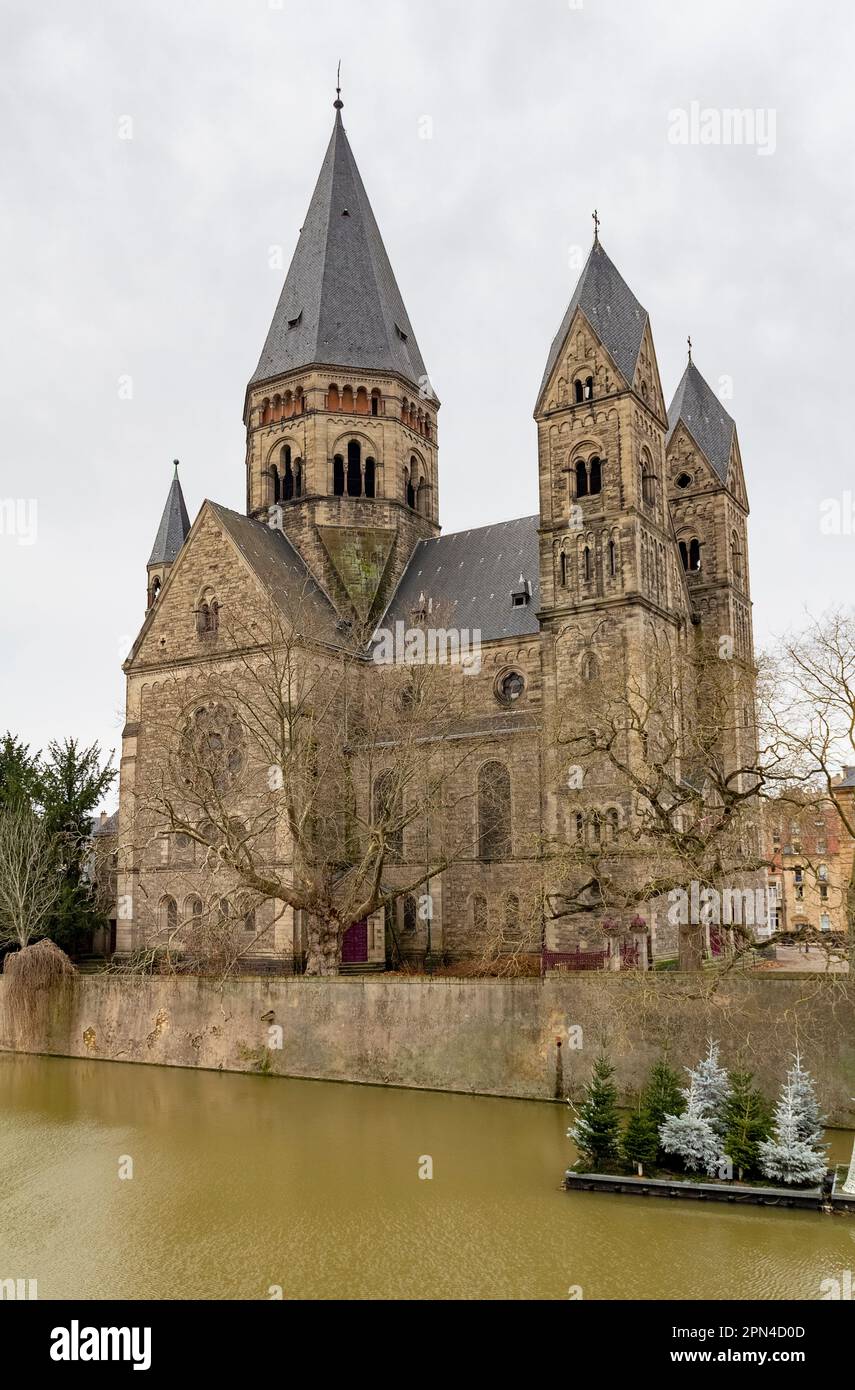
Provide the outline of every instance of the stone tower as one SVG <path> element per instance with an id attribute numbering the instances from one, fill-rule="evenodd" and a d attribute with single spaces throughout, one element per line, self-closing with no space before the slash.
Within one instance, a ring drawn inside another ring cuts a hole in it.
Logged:
<path id="1" fill-rule="evenodd" d="M 178 474 L 178 460 L 174 460 L 174 474 L 147 567 L 147 609 L 151 608 L 157 599 L 167 576 L 190 530 L 190 522 Z"/>
<path id="2" fill-rule="evenodd" d="M 247 513 L 283 529 L 345 620 L 366 624 L 381 611 L 398 582 L 418 540 L 438 535 L 437 412 L 439 407 L 346 134 L 338 99 L 332 135 L 259 363 L 247 389 L 244 418 L 247 431 Z"/>
<path id="3" fill-rule="evenodd" d="M 729 754 L 736 764 L 750 765 L 755 753 L 754 683 L 755 679 L 747 536 L 748 500 L 735 423 L 690 358 L 669 410 L 670 425 L 667 440 L 667 484 L 679 555 L 686 579 L 694 617 L 704 635 L 719 648 L 722 658 L 730 663 L 733 709 L 733 744 Z"/>

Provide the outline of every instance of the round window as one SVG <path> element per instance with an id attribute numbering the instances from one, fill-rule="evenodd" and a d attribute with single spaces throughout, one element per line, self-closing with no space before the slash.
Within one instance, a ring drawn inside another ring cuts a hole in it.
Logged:
<path id="1" fill-rule="evenodd" d="M 525 680 L 521 673 L 512 670 L 500 677 L 497 686 L 497 696 L 503 703 L 512 704 L 521 697 L 525 689 Z"/>
<path id="2" fill-rule="evenodd" d="M 676 478 L 676 484 L 679 488 L 684 489 L 688 488 L 692 483 L 693 479 L 688 473 L 683 472 Z"/>

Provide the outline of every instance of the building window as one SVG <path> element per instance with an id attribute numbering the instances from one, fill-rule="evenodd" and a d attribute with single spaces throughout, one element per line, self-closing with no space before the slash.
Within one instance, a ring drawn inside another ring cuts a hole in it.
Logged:
<path id="1" fill-rule="evenodd" d="M 487 912 L 487 900 L 482 894 L 472 894 L 472 926 L 475 933 L 483 934 L 487 928 L 488 917 Z"/>
<path id="2" fill-rule="evenodd" d="M 831 922 L 829 914 L 824 913 L 820 915 L 820 929 L 824 932 L 830 931 L 831 927 Z"/>
<path id="3" fill-rule="evenodd" d="M 347 492 L 349 497 L 359 497 L 362 493 L 361 447 L 358 441 L 350 440 L 347 446 Z"/>
<path id="4" fill-rule="evenodd" d="M 589 491 L 590 495 L 595 495 L 600 493 L 602 488 L 602 465 L 599 456 L 595 456 L 590 460 L 589 469 Z"/>
<path id="5" fill-rule="evenodd" d="M 681 472 L 677 477 L 676 482 L 677 487 L 681 489 L 685 489 L 692 485 L 692 476 L 685 472 Z"/>
<path id="6" fill-rule="evenodd" d="M 376 463 L 374 459 L 370 457 L 365 460 L 365 496 L 368 498 L 374 498 L 376 485 Z"/>
<path id="7" fill-rule="evenodd" d="M 589 682 L 597 679 L 599 674 L 599 662 L 594 652 L 585 652 L 582 657 L 580 671 L 583 681 Z"/>
<path id="8" fill-rule="evenodd" d="M 375 831 L 380 831 L 384 836 L 390 857 L 399 858 L 403 852 L 403 821 L 401 792 L 394 773 L 388 770 L 379 773 L 374 782 L 373 797 L 373 816 Z"/>
<path id="9" fill-rule="evenodd" d="M 333 470 L 334 472 L 333 485 L 334 496 L 343 496 L 345 488 L 344 462 L 341 455 L 336 455 L 333 462 Z"/>
<path id="10" fill-rule="evenodd" d="M 501 703 L 510 705 L 517 701 L 523 694 L 525 690 L 525 678 L 519 671 L 511 671 L 499 677 L 496 689 L 497 697 Z"/>
<path id="11" fill-rule="evenodd" d="M 505 898 L 504 905 L 504 940 L 509 944 L 514 945 L 519 944 L 522 938 L 522 931 L 520 913 L 520 901 L 518 895 L 514 893 L 508 893 Z"/>
<path id="12" fill-rule="evenodd" d="M 176 900 L 170 896 L 165 896 L 161 901 L 159 908 L 159 928 L 171 934 L 177 930 L 178 913 Z"/>
<path id="13" fill-rule="evenodd" d="M 500 860 L 511 858 L 511 779 L 507 767 L 498 760 L 483 764 L 478 773 L 478 853 L 480 858 L 487 860 Z"/>
<path id="14" fill-rule="evenodd" d="M 586 464 L 584 460 L 578 460 L 575 465 L 576 481 L 576 495 L 578 498 L 588 495 L 588 476 Z"/>

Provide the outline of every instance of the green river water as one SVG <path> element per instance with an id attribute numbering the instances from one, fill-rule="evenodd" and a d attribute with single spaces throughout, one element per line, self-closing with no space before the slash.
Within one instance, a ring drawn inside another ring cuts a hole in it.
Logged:
<path id="1" fill-rule="evenodd" d="M 539 1103 L 0 1053 L 0 1278 L 37 1278 L 40 1299 L 264 1299 L 278 1285 L 284 1298 L 566 1299 L 572 1286 L 586 1299 L 819 1299 L 821 1282 L 855 1268 L 855 1218 L 773 1209 L 564 1193 L 559 1186 L 571 1154 L 566 1107 Z M 849 1158 L 851 1135 L 831 1134 L 833 1159 Z M 118 1178 L 123 1155 L 133 1160 L 133 1178 Z M 425 1156 L 433 1160 L 433 1179 L 419 1178 Z"/>

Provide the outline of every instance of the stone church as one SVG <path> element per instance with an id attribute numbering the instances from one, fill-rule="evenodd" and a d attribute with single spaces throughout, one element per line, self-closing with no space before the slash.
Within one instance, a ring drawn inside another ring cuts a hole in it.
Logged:
<path id="1" fill-rule="evenodd" d="M 666 409 L 649 317 L 596 236 L 551 346 L 534 408 L 539 509 L 534 515 L 441 535 L 439 501 L 439 406 L 344 127 L 339 99 L 332 134 L 261 356 L 244 394 L 246 510 L 240 514 L 207 499 L 191 525 L 176 467 L 148 563 L 146 617 L 126 663 L 127 707 L 121 764 L 117 950 L 125 955 L 200 909 L 206 874 L 189 843 L 155 842 L 139 832 L 139 809 L 156 764 L 157 719 L 171 700 L 178 716 L 204 693 L 206 670 L 224 656 L 221 615 L 255 587 L 286 607 L 295 584 L 309 588 L 333 635 L 356 624 L 389 630 L 434 606 L 480 639 L 480 669 L 467 673 L 478 709 L 459 734 L 472 741 L 470 850 L 433 881 L 432 950 L 452 959 L 472 954 L 488 924 L 511 910 L 534 830 L 583 834 L 588 814 L 617 823 L 633 813 L 629 787 L 589 787 L 584 817 L 564 803 L 561 753 L 545 735 L 563 710 L 584 709 L 586 683 L 598 663 L 620 660 L 652 631 L 680 647 L 701 632 L 732 635 L 737 670 L 753 667 L 745 482 L 735 424 L 691 359 Z M 389 954 L 388 924 L 380 914 L 356 928 L 345 961 L 379 969 Z M 279 913 L 261 952 L 297 965 L 302 951 L 300 913 Z M 506 829 L 487 849 L 477 827 L 482 782 L 506 799 Z M 414 957 L 424 948 L 425 927 L 406 900 L 393 907 L 395 936 Z M 545 925 L 544 947 L 564 949 L 561 924 Z"/>

